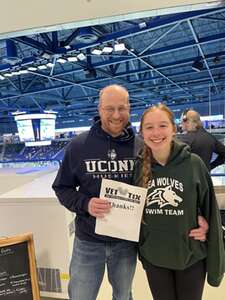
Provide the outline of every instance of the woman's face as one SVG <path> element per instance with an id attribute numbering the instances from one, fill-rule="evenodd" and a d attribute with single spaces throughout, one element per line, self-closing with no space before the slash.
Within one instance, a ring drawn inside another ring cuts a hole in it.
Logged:
<path id="1" fill-rule="evenodd" d="M 175 128 L 170 119 L 168 113 L 162 110 L 156 108 L 156 109 L 153 110 L 148 112 L 145 116 L 142 125 L 142 135 L 144 139 L 145 144 L 151 149 L 154 156 L 154 152 L 155 153 L 159 154 L 161 152 L 166 154 L 170 152 L 171 144 L 173 137 L 175 133 Z"/>

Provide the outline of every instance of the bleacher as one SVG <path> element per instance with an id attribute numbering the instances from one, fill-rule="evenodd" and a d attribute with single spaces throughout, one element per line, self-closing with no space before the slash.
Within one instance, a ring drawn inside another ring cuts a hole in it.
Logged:
<path id="1" fill-rule="evenodd" d="M 2 154 L 2 160 L 5 161 L 10 161 L 16 159 L 17 157 L 23 149 L 24 148 L 24 144 L 20 143 L 8 143 L 4 146 L 3 144 L 2 148 L 4 152 Z"/>
<path id="2" fill-rule="evenodd" d="M 11 162 L 16 161 L 14 162 L 23 161 L 31 161 L 56 160 L 61 161 L 63 157 L 64 153 L 64 149 L 67 144 L 68 144 L 69 140 L 70 139 L 64 140 L 66 139 L 62 140 L 53 140 L 51 144 L 52 145 L 44 146 L 38 146 L 26 147 L 24 143 L 6 143 L 0 144 L 0 161 L 3 162 Z"/>

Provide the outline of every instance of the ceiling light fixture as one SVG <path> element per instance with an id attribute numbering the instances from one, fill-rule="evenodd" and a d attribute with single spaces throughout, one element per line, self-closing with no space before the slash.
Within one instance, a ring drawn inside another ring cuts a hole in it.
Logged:
<path id="1" fill-rule="evenodd" d="M 120 44 L 115 44 L 114 47 L 114 51 L 122 51 L 126 49 L 126 48 L 124 43 L 118 43 Z"/>
<path id="2" fill-rule="evenodd" d="M 138 27 L 141 29 L 143 29 L 147 27 L 147 26 L 146 22 L 142 22 L 138 24 Z"/>
<path id="3" fill-rule="evenodd" d="M 111 53 L 113 51 L 113 47 L 111 46 L 104 46 L 102 50 L 102 53 Z"/>
<path id="4" fill-rule="evenodd" d="M 10 113 L 15 116 L 17 115 L 26 114 L 26 111 L 21 111 L 17 110 L 17 111 Z"/>
<path id="5" fill-rule="evenodd" d="M 67 59 L 61 57 L 57 59 L 57 62 L 63 64 L 67 62 Z"/>
<path id="6" fill-rule="evenodd" d="M 51 109 L 49 110 L 44 110 L 44 113 L 51 114 L 58 114 L 58 112 Z"/>
<path id="7" fill-rule="evenodd" d="M 71 48 L 71 46 L 69 45 L 65 45 L 64 47 L 65 49 L 70 50 Z"/>
<path id="8" fill-rule="evenodd" d="M 33 66 L 30 67 L 29 66 L 27 70 L 32 71 L 37 71 L 37 67 Z"/>
<path id="9" fill-rule="evenodd" d="M 29 71 L 25 69 L 21 69 L 19 72 L 19 74 L 25 74 L 29 73 Z"/>
<path id="10" fill-rule="evenodd" d="M 97 55 L 101 55 L 102 54 L 102 50 L 99 48 L 95 48 L 91 50 L 91 54 Z"/>
<path id="11" fill-rule="evenodd" d="M 39 65 L 37 68 L 40 70 L 48 69 L 47 68 L 47 67 L 44 63 L 43 65 Z"/>
<path id="12" fill-rule="evenodd" d="M 7 77 L 11 77 L 14 76 L 10 73 L 5 73 L 4 76 Z"/>
<path id="13" fill-rule="evenodd" d="M 20 70 L 15 70 L 13 71 L 12 72 L 13 77 L 15 75 L 20 75 Z"/>
<path id="14" fill-rule="evenodd" d="M 67 60 L 70 62 L 77 62 L 78 60 L 76 56 L 69 56 L 71 57 L 67 57 Z"/>
<path id="15" fill-rule="evenodd" d="M 81 60 L 85 60 L 86 58 L 86 57 L 83 53 L 79 53 L 77 56 L 78 59 Z"/>
<path id="16" fill-rule="evenodd" d="M 45 65 L 50 68 L 54 67 L 54 63 L 50 62 L 49 62 Z"/>
<path id="17" fill-rule="evenodd" d="M 51 55 L 45 52 L 41 55 L 41 56 L 46 59 L 50 59 L 51 57 Z"/>

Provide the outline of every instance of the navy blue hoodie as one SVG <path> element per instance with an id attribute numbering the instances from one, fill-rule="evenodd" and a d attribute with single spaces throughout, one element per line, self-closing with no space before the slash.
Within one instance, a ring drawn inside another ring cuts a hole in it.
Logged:
<path id="1" fill-rule="evenodd" d="M 52 186 L 61 204 L 71 211 L 76 213 L 76 218 L 75 222 L 76 230 L 76 234 L 80 239 L 92 241 L 116 241 L 117 239 L 100 235 L 94 233 L 95 229 L 95 224 L 96 218 L 92 216 L 88 213 L 88 203 L 92 197 L 99 197 L 100 189 L 102 178 L 106 178 L 123 182 L 130 183 L 135 157 L 141 145 L 140 139 L 136 137 L 131 127 L 127 127 L 121 135 L 117 137 L 113 137 L 102 130 L 100 119 L 91 127 L 90 131 L 85 132 L 74 138 L 67 147 L 63 161 L 56 178 Z"/>

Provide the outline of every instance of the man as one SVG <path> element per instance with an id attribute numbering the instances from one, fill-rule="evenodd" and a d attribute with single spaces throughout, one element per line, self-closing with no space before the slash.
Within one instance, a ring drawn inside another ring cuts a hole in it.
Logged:
<path id="1" fill-rule="evenodd" d="M 88 132 L 83 133 L 73 139 L 67 147 L 63 161 L 53 185 L 54 189 L 59 200 L 66 208 L 76 213 L 76 228 L 73 252 L 70 267 L 69 295 L 71 300 L 95 300 L 97 296 L 103 277 L 106 264 L 108 272 L 108 278 L 113 290 L 113 300 L 132 300 L 131 287 L 136 265 L 137 248 L 136 243 L 132 242 L 95 234 L 95 224 L 96 218 L 101 218 L 110 211 L 109 201 L 99 198 L 101 179 L 106 178 L 129 183 L 131 178 L 135 157 L 141 146 L 141 141 L 135 135 L 129 124 L 129 116 L 130 108 L 128 90 L 118 85 L 111 85 L 106 87 L 101 91 L 98 109 L 100 117 Z M 194 229 L 189 235 L 196 239 L 204 240 L 207 226 L 202 220 L 198 221 L 202 228 Z"/>
<path id="2" fill-rule="evenodd" d="M 216 139 L 213 135 L 208 132 L 203 128 L 199 113 L 193 110 L 189 110 L 182 115 L 181 122 L 182 130 L 187 133 L 181 136 L 181 140 L 186 143 L 190 146 L 192 152 L 200 156 L 209 170 L 211 170 L 225 162 L 225 146 Z M 212 162 L 213 153 L 217 154 L 217 156 Z"/>

